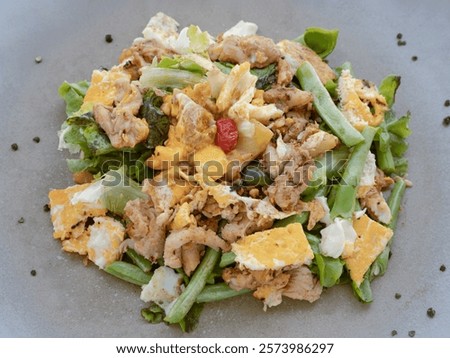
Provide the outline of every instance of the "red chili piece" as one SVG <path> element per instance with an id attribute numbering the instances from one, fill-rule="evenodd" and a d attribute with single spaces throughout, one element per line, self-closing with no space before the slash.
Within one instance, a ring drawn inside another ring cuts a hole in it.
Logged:
<path id="1" fill-rule="evenodd" d="M 233 119 L 227 118 L 221 118 L 216 121 L 217 131 L 215 139 L 215 143 L 226 153 L 230 152 L 236 147 L 238 140 L 239 135 L 238 130 L 236 124 Z"/>

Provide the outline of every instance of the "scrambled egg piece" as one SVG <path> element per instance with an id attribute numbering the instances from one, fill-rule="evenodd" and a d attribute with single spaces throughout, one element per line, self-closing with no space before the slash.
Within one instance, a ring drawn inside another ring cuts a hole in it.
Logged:
<path id="1" fill-rule="evenodd" d="M 358 218 L 353 218 L 353 227 L 357 235 L 354 245 L 354 250 L 352 254 L 344 259 L 353 281 L 359 286 L 364 279 L 364 275 L 370 266 L 384 249 L 391 238 L 393 234 L 392 230 L 374 221 L 364 214 Z"/>
<path id="2" fill-rule="evenodd" d="M 51 211 L 51 218 L 54 228 L 53 238 L 63 240 L 69 238 L 77 225 L 82 222 L 83 222 L 89 217 L 101 216 L 105 215 L 107 210 L 102 205 L 99 200 L 93 201 L 80 201 L 72 202 L 72 199 L 89 188 L 93 184 L 84 184 L 71 186 L 65 189 L 54 189 L 49 192 L 49 196 Z"/>
<path id="3" fill-rule="evenodd" d="M 110 71 L 102 70 L 104 71 L 94 70 L 91 79 L 91 83 L 86 93 L 81 109 L 83 112 L 92 110 L 93 104 L 101 104 L 107 107 L 112 107 L 118 91 L 116 83 L 122 81 L 130 82 L 130 75 L 118 69 L 118 67 L 113 67 Z"/>
<path id="4" fill-rule="evenodd" d="M 269 269 L 276 270 L 291 265 L 306 265 L 310 264 L 314 256 L 313 252 L 308 242 L 303 230 L 302 225 L 298 223 L 294 223 L 285 227 L 275 228 L 254 233 L 243 238 L 232 244 L 232 250 L 236 255 L 235 261 L 244 266 L 252 270 L 264 270 Z"/>
<path id="5" fill-rule="evenodd" d="M 347 119 L 357 130 L 362 131 L 367 125 L 374 126 L 378 126 L 384 119 L 384 114 L 388 109 L 386 100 L 378 91 L 376 87 L 373 83 L 363 80 L 353 78 L 349 70 L 343 70 L 338 81 L 338 91 L 341 102 L 341 109 L 344 115 Z"/>
<path id="6" fill-rule="evenodd" d="M 171 307 L 171 305 L 181 293 L 183 286 L 182 284 L 183 280 L 181 275 L 177 273 L 172 269 L 166 266 L 161 266 L 155 270 L 150 282 L 142 287 L 142 291 L 140 297 L 144 302 L 154 302 L 164 309 L 167 315 Z"/>
<path id="7" fill-rule="evenodd" d="M 110 217 L 96 217 L 94 220 L 94 224 L 88 227 L 90 235 L 86 245 L 88 258 L 98 266 L 102 268 L 111 263 L 119 259 L 121 254 L 120 245 L 124 239 L 125 229 L 121 223 Z"/>
<path id="8" fill-rule="evenodd" d="M 183 228 L 191 225 L 196 226 L 197 222 L 195 218 L 191 213 L 191 208 L 188 202 L 184 202 L 178 209 L 170 226 L 171 231 L 184 229 Z"/>
<path id="9" fill-rule="evenodd" d="M 62 239 L 62 247 L 64 251 L 77 253 L 81 255 L 87 255 L 89 259 L 101 268 L 110 263 L 120 258 L 120 252 L 119 247 L 123 240 L 125 233 L 125 229 L 121 223 L 109 217 L 105 216 L 107 211 L 100 202 L 101 186 L 101 181 L 96 183 L 72 186 L 65 189 L 58 189 L 50 191 L 49 195 L 51 210 L 51 216 L 54 228 L 54 238 Z M 93 219 L 93 223 L 88 221 Z"/>

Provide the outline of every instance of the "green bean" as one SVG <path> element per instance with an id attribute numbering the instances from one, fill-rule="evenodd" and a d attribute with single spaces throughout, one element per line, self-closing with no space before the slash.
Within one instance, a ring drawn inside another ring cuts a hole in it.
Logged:
<path id="1" fill-rule="evenodd" d="M 323 85 L 313 67 L 309 62 L 305 61 L 298 69 L 296 75 L 299 80 L 303 90 L 311 92 L 313 95 L 313 104 L 322 119 L 323 119 L 333 132 L 344 144 L 350 147 L 356 145 L 364 140 L 363 136 L 350 124 L 338 108 L 337 108 L 327 90 Z"/>
<path id="2" fill-rule="evenodd" d="M 403 179 L 399 178 L 397 182 L 394 185 L 387 203 L 391 211 L 392 217 L 388 227 L 394 230 L 396 226 L 401 204 L 406 188 L 406 184 Z"/>
<path id="3" fill-rule="evenodd" d="M 245 294 L 252 291 L 248 289 L 235 290 L 231 288 L 225 283 L 219 283 L 212 285 L 207 285 L 200 293 L 197 297 L 196 302 L 201 303 L 213 302 L 222 300 Z"/>
<path id="4" fill-rule="evenodd" d="M 354 147 L 342 177 L 342 181 L 337 188 L 336 195 L 333 206 L 330 213 L 332 218 L 339 216 L 343 218 L 351 218 L 354 212 L 357 189 L 372 142 L 377 129 L 373 127 L 368 126 L 363 130 L 362 134 L 365 140 L 361 143 Z"/>
<path id="5" fill-rule="evenodd" d="M 222 268 L 226 267 L 234 263 L 235 263 L 235 259 L 236 255 L 232 251 L 228 251 L 230 252 L 223 253 L 220 260 L 219 267 Z"/>
<path id="6" fill-rule="evenodd" d="M 275 221 L 274 225 L 273 226 L 274 228 L 281 227 L 285 227 L 289 225 L 290 224 L 296 223 L 305 224 L 308 220 L 309 216 L 309 212 L 304 211 L 300 214 L 295 214 L 280 220 Z"/>
<path id="7" fill-rule="evenodd" d="M 128 282 L 141 286 L 147 284 L 150 280 L 152 276 L 151 274 L 143 272 L 139 267 L 129 263 L 121 261 L 115 261 L 105 267 L 104 271 L 116 277 Z"/>
<path id="8" fill-rule="evenodd" d="M 134 250 L 130 248 L 128 248 L 126 252 L 127 256 L 132 260 L 135 265 L 139 267 L 142 271 L 146 272 L 150 272 L 152 267 L 152 263 L 147 259 L 141 255 L 139 254 Z"/>
<path id="9" fill-rule="evenodd" d="M 208 248 L 198 268 L 197 268 L 188 285 L 182 293 L 175 301 L 172 307 L 166 316 L 165 321 L 169 323 L 178 323 L 184 318 L 196 301 L 197 297 L 205 286 L 207 278 L 214 268 L 220 257 L 220 252 L 216 251 L 211 248 Z"/>

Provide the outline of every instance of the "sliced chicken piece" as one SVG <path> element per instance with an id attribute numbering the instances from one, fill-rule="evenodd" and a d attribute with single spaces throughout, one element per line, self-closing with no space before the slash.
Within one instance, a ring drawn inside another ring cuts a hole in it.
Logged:
<path id="1" fill-rule="evenodd" d="M 140 92 L 136 85 L 130 82 L 130 78 L 128 74 L 123 73 L 118 76 L 112 76 L 120 70 L 116 67 L 109 71 L 101 71 L 103 77 L 102 82 L 108 83 L 107 93 L 114 98 L 112 102 L 109 98 L 105 103 L 104 89 L 104 85 L 92 86 L 86 95 L 83 106 L 87 103 L 93 103 L 93 114 L 95 119 L 108 136 L 114 148 L 132 147 L 146 139 L 149 133 L 149 128 L 146 120 L 136 117 L 142 102 L 142 97 Z"/>
<path id="2" fill-rule="evenodd" d="M 191 242 L 186 244 L 181 247 L 181 255 L 183 271 L 185 272 L 187 276 L 191 276 L 191 273 L 193 273 L 199 264 L 201 259 L 201 254 L 204 249 L 203 245 L 196 244 Z"/>
<path id="3" fill-rule="evenodd" d="M 312 102 L 313 98 L 311 93 L 304 91 L 300 90 L 295 87 L 277 87 L 268 90 L 264 92 L 264 101 L 268 103 L 272 103 L 276 105 L 276 107 L 280 109 L 285 113 L 294 108 L 298 107 L 302 107 L 307 105 Z"/>
<path id="4" fill-rule="evenodd" d="M 170 217 L 169 213 L 164 212 L 158 215 L 155 209 L 149 201 L 141 199 L 135 199 L 127 203 L 125 207 L 125 216 L 129 221 L 126 229 L 131 241 L 127 241 L 127 245 L 133 247 L 137 252 L 153 262 L 163 256 L 166 230 Z"/>
<path id="5" fill-rule="evenodd" d="M 247 62 L 251 63 L 251 67 L 262 68 L 272 63 L 277 62 L 280 57 L 280 51 L 272 39 L 257 35 L 239 36 L 231 35 L 225 37 L 220 41 L 211 45 L 208 50 L 211 60 L 216 61 L 230 62 L 240 64 Z"/>
<path id="6" fill-rule="evenodd" d="M 200 244 L 211 247 L 216 250 L 220 250 L 229 251 L 229 244 L 220 238 L 214 231 L 199 227 L 192 227 L 177 231 L 173 231 L 167 236 L 164 248 L 164 259 L 165 265 L 174 268 L 178 268 L 182 267 L 181 248 L 184 245 L 190 243 Z"/>
<path id="7" fill-rule="evenodd" d="M 310 269 L 306 266 L 302 266 L 287 272 L 291 275 L 289 281 L 282 291 L 282 295 L 293 299 L 302 300 L 313 302 L 319 299 L 322 292 L 322 286 L 321 286 L 318 278 L 311 273 Z"/>
<path id="8" fill-rule="evenodd" d="M 281 81 L 280 78 L 280 73 L 278 74 L 279 78 L 279 83 L 290 83 L 298 68 L 304 61 L 308 61 L 314 68 L 323 84 L 326 84 L 328 81 L 336 79 L 336 75 L 332 69 L 311 49 L 296 42 L 288 40 L 283 40 L 277 44 L 285 61 L 289 64 L 289 70 L 284 63 L 280 66 L 284 71 L 281 75 Z"/>

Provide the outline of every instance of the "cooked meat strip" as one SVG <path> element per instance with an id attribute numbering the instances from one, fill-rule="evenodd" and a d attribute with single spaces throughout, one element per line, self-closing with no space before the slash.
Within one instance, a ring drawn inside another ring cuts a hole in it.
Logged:
<path id="1" fill-rule="evenodd" d="M 127 232 L 131 240 L 128 245 L 133 247 L 137 252 L 153 262 L 162 257 L 164 250 L 164 246 L 166 233 L 166 229 L 170 216 L 168 213 L 162 213 L 158 215 L 155 209 L 152 205 L 150 201 L 141 199 L 135 199 L 127 203 L 125 207 L 125 216 L 129 221 L 127 228 Z"/>
<path id="2" fill-rule="evenodd" d="M 93 110 L 94 118 L 99 124 L 109 137 L 112 145 L 116 148 L 133 147 L 138 143 L 146 139 L 149 133 L 149 128 L 146 120 L 136 117 L 142 102 L 142 97 L 140 92 L 136 85 L 130 82 L 128 76 L 118 78 L 115 82 L 116 93 L 114 101 L 114 106 L 106 106 L 100 103 L 94 104 Z"/>
<path id="3" fill-rule="evenodd" d="M 264 101 L 268 103 L 274 103 L 276 107 L 280 109 L 285 113 L 292 109 L 296 107 L 302 107 L 312 102 L 313 98 L 311 92 L 302 91 L 295 87 L 275 87 L 264 92 Z"/>
<path id="4" fill-rule="evenodd" d="M 311 302 L 313 302 L 319 299 L 322 291 L 322 287 L 317 277 L 313 275 L 307 266 L 301 266 L 301 267 L 288 271 L 290 278 L 288 284 L 284 287 L 282 295 L 293 299 L 304 300 Z"/>
<path id="5" fill-rule="evenodd" d="M 204 246 L 191 242 L 186 244 L 181 247 L 181 254 L 183 271 L 185 272 L 187 276 L 191 276 L 191 275 L 200 263 L 201 257 L 201 253 L 204 249 Z"/>
<path id="6" fill-rule="evenodd" d="M 277 44 L 285 61 L 289 64 L 289 68 L 286 64 L 279 65 L 279 71 L 278 75 L 279 77 L 278 84 L 286 84 L 290 82 L 295 74 L 298 68 L 304 61 L 308 61 L 314 68 L 323 84 L 335 79 L 336 75 L 332 69 L 311 49 L 296 42 L 288 40 L 283 40 Z M 283 72 L 280 73 L 280 67 Z"/>
<path id="7" fill-rule="evenodd" d="M 155 56 L 159 61 L 164 56 L 171 57 L 177 53 L 172 50 L 162 46 L 159 42 L 154 39 L 140 39 L 134 42 L 132 46 L 123 50 L 119 58 L 119 61 L 124 71 L 130 74 L 132 80 L 137 80 L 140 76 L 140 69 L 144 66 L 151 64 Z"/>
<path id="8" fill-rule="evenodd" d="M 188 243 L 193 243 L 205 245 L 211 247 L 216 250 L 221 249 L 225 251 L 229 250 L 229 245 L 217 235 L 214 231 L 199 227 L 192 227 L 189 228 L 171 232 L 166 239 L 164 250 L 164 259 L 165 265 L 174 268 L 178 268 L 182 267 L 181 250 L 182 246 Z"/>
<path id="9" fill-rule="evenodd" d="M 229 62 L 240 64 L 244 62 L 249 62 L 251 67 L 262 68 L 272 63 L 277 62 L 280 57 L 280 51 L 272 39 L 258 35 L 239 36 L 231 35 L 224 38 L 220 41 L 211 45 L 208 50 L 211 60 Z"/>

